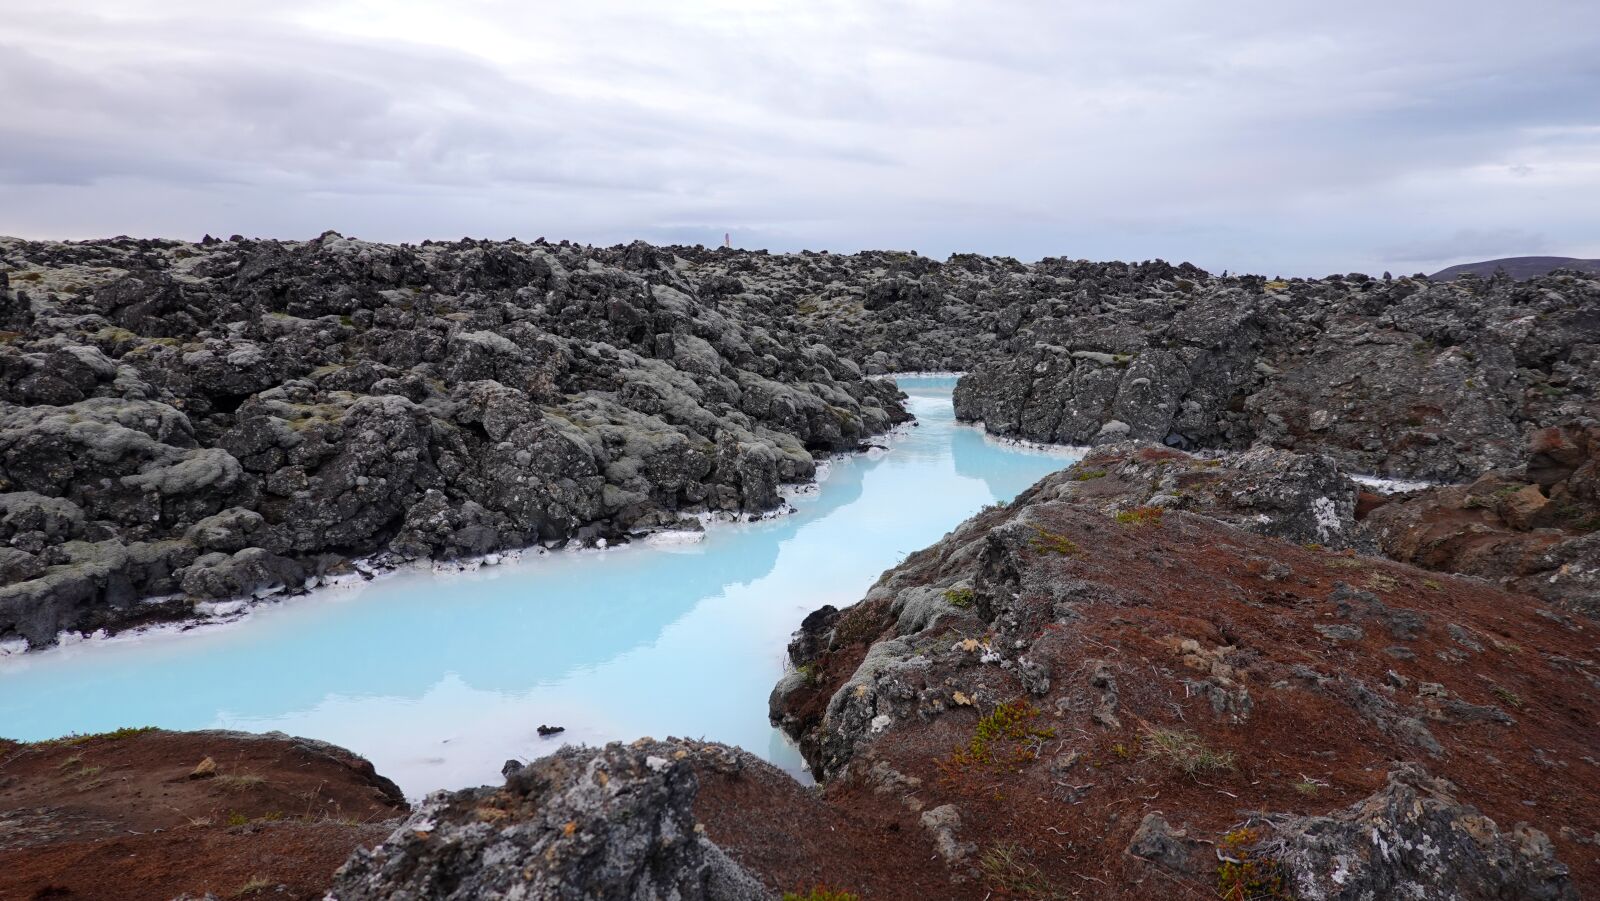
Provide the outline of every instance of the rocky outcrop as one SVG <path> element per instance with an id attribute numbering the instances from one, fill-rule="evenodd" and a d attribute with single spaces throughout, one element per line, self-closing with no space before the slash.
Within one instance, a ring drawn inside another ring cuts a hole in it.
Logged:
<path id="1" fill-rule="evenodd" d="M 1505 833 L 1495 823 L 1457 800 L 1455 786 L 1430 777 L 1418 767 L 1404 767 L 1389 774 L 1388 784 L 1381 791 L 1346 810 L 1322 816 L 1289 817 L 1273 822 L 1264 848 L 1257 847 L 1285 871 L 1285 889 L 1299 899 L 1414 898 L 1423 901 L 1468 898 L 1519 898 L 1531 901 L 1564 901 L 1580 897 L 1546 835 L 1523 824 Z M 1242 846 L 1235 849 L 1244 858 L 1249 854 Z"/>
<path id="2" fill-rule="evenodd" d="M 1424 489 L 1383 497 L 1367 497 L 1360 529 L 1385 555 L 1426 568 L 1488 578 L 1591 616 L 1600 616 L 1600 426 L 1571 424 L 1534 432 L 1521 466 L 1489 472 L 1468 484 Z"/>
<path id="3" fill-rule="evenodd" d="M 1 292 L 11 315 L 0 354 L 0 639 L 49 644 L 61 630 L 89 630 L 189 612 L 197 600 L 301 591 L 350 558 L 373 557 L 377 566 L 424 558 L 449 559 L 532 545 L 619 540 L 699 514 L 756 514 L 780 506 L 779 485 L 811 479 L 816 455 L 847 451 L 906 418 L 893 384 L 871 379 L 808 333 L 730 301 L 725 283 L 695 277 L 680 257 L 644 246 L 604 251 L 570 245 L 474 242 L 391 247 L 328 234 L 309 242 L 235 241 L 192 244 L 124 239 L 80 245 L 0 239 L 0 263 L 17 275 Z M 173 596 L 168 604 L 134 605 L 151 596 Z"/>
<path id="4" fill-rule="evenodd" d="M 369 899 L 637 899 L 674 898 L 686 901 L 748 901 L 775 896 L 706 837 L 692 810 L 699 783 L 691 755 L 704 749 L 691 746 L 643 741 L 630 745 L 612 744 L 600 749 L 566 748 L 526 766 L 509 766 L 505 786 L 431 795 L 405 824 L 372 851 L 358 850 L 338 873 L 330 896 L 346 901 Z"/>
<path id="5" fill-rule="evenodd" d="M 1078 293 L 1072 306 L 1058 305 L 1019 330 L 1014 354 L 984 361 L 964 378 L 956 394 L 957 414 L 1000 434 L 1049 442 L 1095 444 L 1132 438 L 1181 448 L 1243 448 L 1255 442 L 1328 454 L 1353 471 L 1456 482 L 1515 462 L 1529 432 L 1573 418 L 1597 415 L 1595 330 L 1600 324 L 1600 281 L 1570 273 L 1523 285 L 1504 278 L 1447 283 L 1354 276 L 1295 282 L 1210 278 L 1201 273 L 1134 269 L 1138 299 L 1107 289 L 1104 275 L 1080 266 L 1066 269 Z"/>
<path id="6" fill-rule="evenodd" d="M 1136 898 L 1195 892 L 1224 897 L 1573 898 L 1600 879 L 1600 868 L 1578 841 L 1600 825 L 1572 776 L 1594 765 L 1588 736 L 1600 674 L 1579 624 L 1530 596 L 1357 553 L 1368 542 L 1355 518 L 1356 488 L 1330 461 L 1270 448 L 1212 460 L 1148 445 L 1112 444 L 1035 485 L 1007 507 L 987 510 L 886 573 L 859 604 L 810 615 L 790 647 L 793 670 L 771 695 L 772 721 L 793 736 L 828 793 L 864 785 L 936 816 L 928 830 L 948 847 L 972 846 L 945 858 L 952 879 L 973 878 L 989 890 L 1051 893 L 1093 882 L 1097 897 Z"/>

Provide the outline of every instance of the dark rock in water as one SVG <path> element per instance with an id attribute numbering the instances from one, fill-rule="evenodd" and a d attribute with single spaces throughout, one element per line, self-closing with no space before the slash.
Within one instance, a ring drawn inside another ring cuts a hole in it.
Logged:
<path id="1" fill-rule="evenodd" d="M 547 737 L 565 732 L 565 727 L 540 724 L 537 728 L 537 733 L 542 737 Z"/>
<path id="2" fill-rule="evenodd" d="M 763 885 L 697 829 L 693 804 L 699 783 L 687 750 L 675 744 L 643 741 L 630 745 L 612 744 L 600 749 L 566 748 L 509 773 L 503 787 L 436 793 L 423 802 L 410 819 L 377 848 L 358 850 L 337 873 L 331 895 L 343 901 L 429 899 L 626 899 L 675 898 L 684 901 L 744 901 L 771 897 Z"/>

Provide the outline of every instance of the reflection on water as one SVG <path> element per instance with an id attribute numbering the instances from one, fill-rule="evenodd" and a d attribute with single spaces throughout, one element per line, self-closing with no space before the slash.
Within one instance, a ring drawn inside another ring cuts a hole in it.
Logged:
<path id="1" fill-rule="evenodd" d="M 0 663 L 0 735 L 27 740 L 133 725 L 282 731 L 328 740 L 362 753 L 410 793 L 496 781 L 504 759 L 548 753 L 560 741 L 597 742 L 674 734 L 738 744 L 798 771 L 798 754 L 766 721 L 766 696 L 781 673 L 787 638 L 806 613 L 827 602 L 841 606 L 857 601 L 883 570 L 930 543 L 985 504 L 1010 498 L 1042 476 L 1070 462 L 1071 454 L 1005 446 L 954 422 L 949 397 L 955 379 L 902 379 L 920 424 L 895 440 L 889 451 L 835 462 L 820 491 L 794 500 L 797 514 L 766 522 L 712 528 L 702 542 L 530 556 L 520 562 L 460 574 L 404 573 L 352 589 L 332 589 L 276 605 L 229 626 L 70 646 Z M 560 739 L 539 739 L 535 729 L 543 722 L 567 727 Z"/>

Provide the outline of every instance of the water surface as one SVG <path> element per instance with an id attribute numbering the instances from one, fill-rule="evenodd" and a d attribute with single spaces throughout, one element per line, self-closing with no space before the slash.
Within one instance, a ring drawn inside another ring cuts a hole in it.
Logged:
<path id="1" fill-rule="evenodd" d="M 260 609 L 234 624 L 83 643 L 0 661 L 0 736 L 29 740 L 136 725 L 281 731 L 330 741 L 361 753 L 413 797 L 434 789 L 497 782 L 503 761 L 547 754 L 564 741 L 588 743 L 676 735 L 735 743 L 795 772 L 799 754 L 766 720 L 766 696 L 783 671 L 785 644 L 805 614 L 822 605 L 857 602 L 884 570 L 931 543 L 986 504 L 1010 499 L 1039 478 L 1070 463 L 1077 453 L 1005 445 L 954 421 L 950 397 L 954 378 L 908 378 L 900 380 L 920 425 L 891 439 L 888 450 L 835 461 L 816 492 L 794 497 L 795 514 L 757 523 L 715 525 L 695 544 L 639 543 L 611 550 L 529 554 L 519 561 L 462 573 L 404 572 L 355 587 L 326 589 Z M 540 739 L 535 729 L 545 723 L 566 726 L 560 738 Z"/>

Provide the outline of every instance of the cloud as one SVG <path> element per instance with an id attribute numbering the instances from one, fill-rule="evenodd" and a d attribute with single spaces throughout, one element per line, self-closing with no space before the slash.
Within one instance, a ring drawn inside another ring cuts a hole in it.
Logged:
<path id="1" fill-rule="evenodd" d="M 1210 268 L 1312 274 L 1529 250 L 1592 254 L 1600 224 L 1600 5 L 1356 1 L 1337 8 L 1243 0 L 1205 4 L 1168 0 L 1116 5 L 1033 2 L 692 0 L 671 4 L 601 0 L 560 6 L 498 0 L 236 0 L 81 0 L 70 8 L 0 0 L 0 233 L 71 237 L 142 231 L 193 237 L 204 231 L 302 237 L 333 227 L 383 241 L 472 234 L 719 242 L 724 230 L 745 246 L 914 249 L 1195 261 Z"/>

